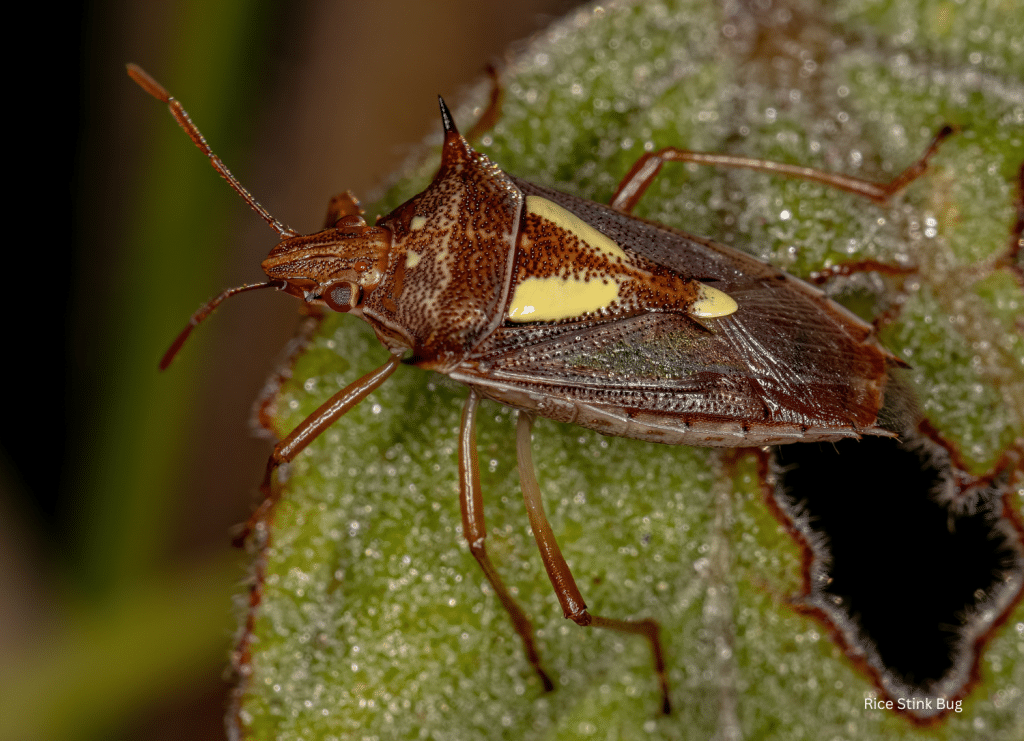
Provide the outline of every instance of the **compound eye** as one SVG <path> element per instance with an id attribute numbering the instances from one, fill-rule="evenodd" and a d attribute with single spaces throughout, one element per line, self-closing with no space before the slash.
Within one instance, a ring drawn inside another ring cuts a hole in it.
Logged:
<path id="1" fill-rule="evenodd" d="M 328 286 L 321 296 L 324 301 L 331 309 L 340 312 L 348 312 L 360 305 L 361 301 L 361 289 L 358 284 L 347 281 L 339 281 Z"/>

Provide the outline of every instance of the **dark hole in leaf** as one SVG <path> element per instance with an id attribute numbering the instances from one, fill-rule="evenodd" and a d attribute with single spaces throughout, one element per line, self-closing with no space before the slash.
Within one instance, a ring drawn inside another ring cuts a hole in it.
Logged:
<path id="1" fill-rule="evenodd" d="M 1001 494 L 992 487 L 956 485 L 967 478 L 952 468 L 948 455 L 930 440 L 904 443 L 882 438 L 866 438 L 829 445 L 805 444 L 776 448 L 780 506 L 804 530 L 821 569 L 812 582 L 809 603 L 822 607 L 833 623 L 852 623 L 853 631 L 840 629 L 863 648 L 870 664 L 874 656 L 881 665 L 874 668 L 919 691 L 928 691 L 941 682 L 944 690 L 967 681 L 974 650 L 973 636 L 985 635 L 989 627 L 979 625 L 981 606 L 1006 602 L 997 597 L 1009 572 L 1022 569 L 1018 533 L 1002 518 Z"/>

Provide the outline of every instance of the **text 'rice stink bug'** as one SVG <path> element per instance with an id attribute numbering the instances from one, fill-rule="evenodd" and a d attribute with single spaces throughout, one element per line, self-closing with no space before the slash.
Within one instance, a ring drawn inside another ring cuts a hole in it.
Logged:
<path id="1" fill-rule="evenodd" d="M 164 103 L 218 172 L 282 238 L 261 264 L 270 281 L 226 290 L 197 311 L 160 363 L 166 368 L 193 328 L 229 295 L 262 288 L 277 288 L 310 304 L 363 317 L 390 352 L 388 362 L 335 394 L 274 447 L 261 487 L 264 500 L 248 522 L 246 534 L 268 521 L 279 493 L 272 474 L 382 383 L 404 362 L 442 373 L 470 387 L 459 434 L 459 483 L 463 534 L 523 642 L 526 655 L 547 690 L 554 686 L 541 666 L 531 624 L 488 558 L 474 424 L 480 398 L 489 398 L 518 410 L 517 451 L 520 480 L 532 531 L 565 616 L 579 624 L 642 635 L 651 646 L 665 713 L 671 708 L 658 624 L 653 620 L 623 620 L 590 614 L 546 519 L 530 453 L 533 415 L 584 426 L 605 434 L 671 444 L 737 447 L 833 440 L 864 435 L 895 436 L 880 420 L 891 370 L 904 364 L 876 343 L 871 327 L 809 285 L 734 249 L 632 217 L 629 213 L 667 160 L 760 170 L 816 181 L 883 202 L 925 171 L 928 159 L 952 129 L 944 127 L 921 158 L 888 185 L 769 161 L 667 148 L 641 158 L 623 180 L 609 207 L 510 177 L 472 147 L 459 133 L 443 100 L 440 104 L 445 135 L 440 168 L 430 187 L 369 227 L 351 193 L 332 199 L 324 231 L 304 236 L 278 222 L 238 183 L 211 150 L 178 101 L 139 67 L 129 64 L 129 76 Z"/>

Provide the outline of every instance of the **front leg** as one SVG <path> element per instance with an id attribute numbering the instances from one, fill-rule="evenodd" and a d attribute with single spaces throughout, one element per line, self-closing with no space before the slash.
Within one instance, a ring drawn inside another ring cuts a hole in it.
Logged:
<path id="1" fill-rule="evenodd" d="M 334 196 L 329 203 L 323 229 L 334 227 L 343 217 L 358 217 L 351 223 L 366 225 L 362 217 L 365 212 L 356 196 L 350 190 Z"/>
<path id="2" fill-rule="evenodd" d="M 241 532 L 233 539 L 236 546 L 243 545 L 251 532 L 268 521 L 280 496 L 280 487 L 273 486 L 273 474 L 283 464 L 291 461 L 314 440 L 336 421 L 387 380 L 401 364 L 401 356 L 391 355 L 386 363 L 336 393 L 303 421 L 287 436 L 277 444 L 268 460 L 260 490 L 264 499 L 247 521 Z"/>

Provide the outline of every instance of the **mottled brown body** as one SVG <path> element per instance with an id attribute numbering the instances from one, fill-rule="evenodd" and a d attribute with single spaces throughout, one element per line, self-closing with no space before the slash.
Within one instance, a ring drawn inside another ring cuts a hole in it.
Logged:
<path id="1" fill-rule="evenodd" d="M 446 141 L 442 165 L 430 188 L 377 222 L 393 234 L 388 267 L 377 286 L 368 292 L 362 316 L 377 330 L 382 342 L 395 352 L 411 351 L 417 364 L 445 373 L 461 362 L 467 352 L 499 326 L 509 287 L 515 240 L 523 199 L 509 177 L 471 150 L 463 139 Z"/>
<path id="2" fill-rule="evenodd" d="M 544 564 L 566 617 L 578 623 L 643 636 L 650 645 L 665 712 L 671 707 L 658 624 L 652 620 L 623 620 L 590 614 L 547 521 L 530 454 L 532 415 L 578 424 L 608 434 L 672 444 L 746 446 L 893 434 L 878 424 L 890 370 L 902 363 L 878 345 L 870 327 L 809 285 L 734 249 L 635 218 L 629 213 L 666 160 L 763 170 L 814 180 L 881 202 L 925 171 L 927 160 L 951 130 L 943 129 L 923 157 L 892 182 L 884 185 L 761 160 L 667 149 L 644 156 L 622 182 L 610 207 L 564 194 L 508 176 L 460 137 L 442 100 L 445 135 L 440 171 L 427 189 L 369 227 L 354 196 L 346 193 L 331 200 L 324 230 L 306 237 L 278 222 L 245 191 L 213 153 L 180 104 L 141 69 L 129 65 L 129 74 L 151 94 L 167 103 L 176 119 L 223 177 L 282 237 L 263 263 L 269 282 L 225 291 L 196 313 L 160 363 L 166 367 L 193 327 L 229 295 L 259 288 L 276 288 L 314 305 L 363 317 L 392 354 L 384 365 L 338 391 L 273 449 L 261 487 L 265 500 L 250 519 L 246 533 L 270 521 L 279 492 L 273 473 L 385 381 L 403 361 L 446 374 L 470 387 L 459 434 L 460 500 L 464 537 L 522 639 L 527 657 L 547 690 L 554 687 L 541 665 L 530 620 L 511 595 L 488 557 L 474 423 L 480 398 L 486 397 L 520 410 L 517 438 L 519 473 L 528 515 Z"/>
<path id="3" fill-rule="evenodd" d="M 411 352 L 410 363 L 447 374 L 477 389 L 485 397 L 555 420 L 579 424 L 604 433 L 674 444 L 741 446 L 836 439 L 864 434 L 890 434 L 877 425 L 889 368 L 898 362 L 875 342 L 870 327 L 809 285 L 736 250 L 632 217 L 613 209 L 508 177 L 452 130 L 446 138 L 441 169 L 429 189 L 378 221 L 376 228 L 391 233 L 389 261 L 376 285 L 365 285 L 361 314 L 393 353 Z M 550 278 L 569 273 L 580 283 L 619 281 L 619 295 L 591 312 L 544 322 L 511 321 L 507 313 L 517 286 L 532 278 Z M 579 234 L 523 208 L 528 195 L 556 204 L 603 234 L 622 250 L 622 257 L 593 250 Z M 738 306 L 725 316 L 699 317 L 689 311 L 701 284 L 725 292 Z M 330 269 L 292 277 L 329 284 L 351 260 L 340 240 Z"/>
<path id="4" fill-rule="evenodd" d="M 621 214 L 607 207 L 516 180 L 525 193 L 539 193 L 578 214 L 627 249 L 664 268 L 711 285 L 735 299 L 738 309 L 725 317 L 699 318 L 671 306 L 634 308 L 612 318 L 601 316 L 550 325 L 502 326 L 451 372 L 453 378 L 477 386 L 486 397 L 560 421 L 576 423 L 605 433 L 667 443 L 738 446 L 835 439 L 863 434 L 890 434 L 876 425 L 890 366 L 898 362 L 875 342 L 871 327 L 809 285 L 736 250 Z"/>

